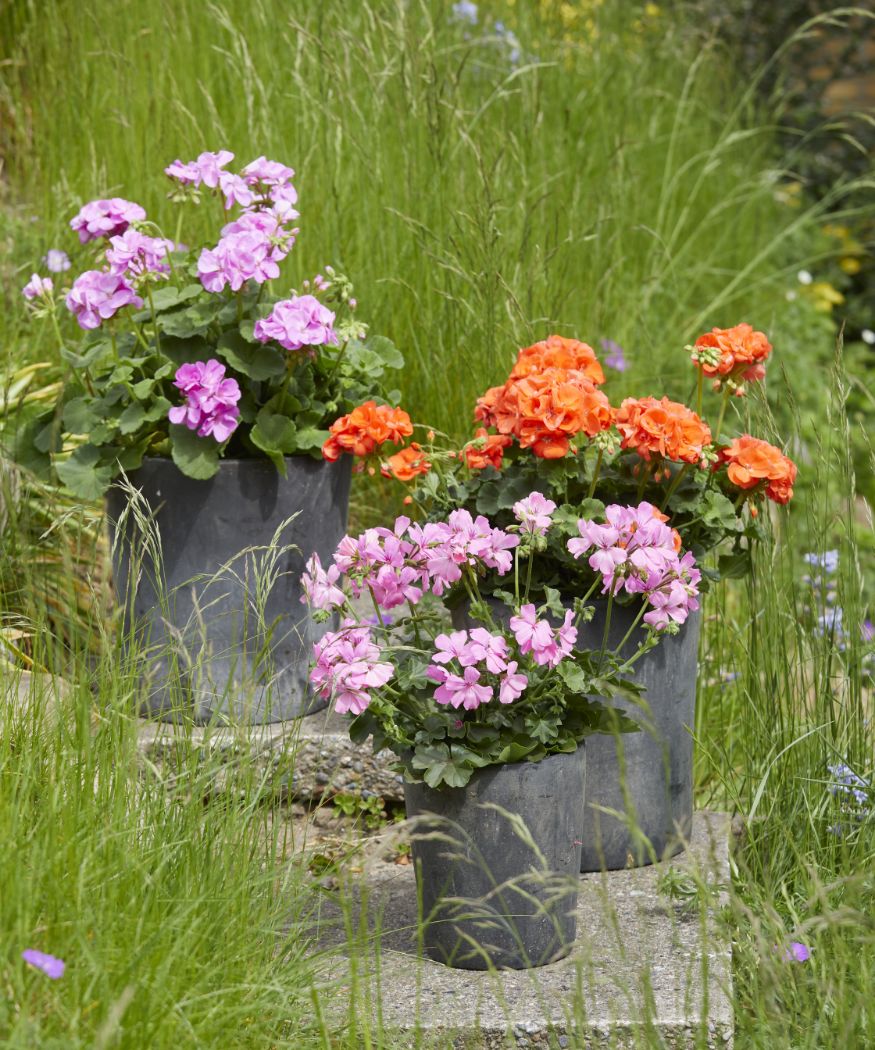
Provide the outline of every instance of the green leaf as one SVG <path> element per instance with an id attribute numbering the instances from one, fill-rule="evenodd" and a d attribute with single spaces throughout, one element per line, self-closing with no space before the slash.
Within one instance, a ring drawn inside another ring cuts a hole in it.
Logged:
<path id="1" fill-rule="evenodd" d="M 415 749 L 411 762 L 412 767 L 423 772 L 423 779 L 429 786 L 436 788 L 443 784 L 453 787 L 464 787 L 470 779 L 474 769 L 457 764 L 453 759 L 448 744 L 436 744 L 425 747 L 420 746 Z"/>
<path id="2" fill-rule="evenodd" d="M 146 378 L 132 385 L 131 391 L 136 398 L 142 400 L 148 398 L 151 394 L 156 381 L 152 378 Z"/>
<path id="3" fill-rule="evenodd" d="M 718 570 L 721 578 L 742 578 L 748 575 L 751 570 L 751 550 L 741 550 L 730 554 L 721 555 L 718 560 Z"/>
<path id="4" fill-rule="evenodd" d="M 64 427 L 70 434 L 89 434 L 101 417 L 95 409 L 95 401 L 88 397 L 76 397 L 67 402 L 64 408 L 62 417 Z"/>
<path id="5" fill-rule="evenodd" d="M 310 427 L 297 430 L 296 435 L 296 447 L 298 451 L 305 451 L 321 449 L 329 437 L 329 431 Z"/>
<path id="6" fill-rule="evenodd" d="M 286 359 L 280 352 L 268 346 L 251 346 L 238 331 L 231 331 L 223 334 L 218 341 L 217 351 L 234 369 L 254 380 L 258 381 L 279 377 L 285 373 Z"/>
<path id="7" fill-rule="evenodd" d="M 162 396 L 155 398 L 151 406 L 146 409 L 144 416 L 144 422 L 154 422 L 167 416 L 168 411 L 171 407 L 171 402 Z"/>
<path id="8" fill-rule="evenodd" d="M 111 343 L 107 340 L 101 340 L 90 345 L 86 345 L 82 353 L 64 348 L 60 352 L 61 359 L 70 364 L 77 370 L 88 368 L 102 357 L 111 355 L 112 351 Z"/>
<path id="9" fill-rule="evenodd" d="M 592 681 L 579 665 L 570 660 L 564 660 L 556 666 L 557 673 L 571 692 L 581 694 L 586 694 L 592 690 Z"/>
<path id="10" fill-rule="evenodd" d="M 163 342 L 165 333 L 170 336 L 182 338 L 187 338 L 203 335 L 211 323 L 216 320 L 225 304 L 223 300 L 216 296 L 212 296 L 207 299 L 199 301 L 187 307 L 162 314 L 159 324 Z"/>
<path id="11" fill-rule="evenodd" d="M 199 360 L 206 360 L 210 355 L 210 349 L 206 340 L 199 336 L 180 337 L 167 335 L 162 335 L 160 342 L 161 353 L 168 358 L 177 366 Z"/>
<path id="12" fill-rule="evenodd" d="M 137 323 L 149 322 L 152 317 L 152 306 L 156 315 L 163 313 L 200 294 L 205 290 L 198 284 L 190 284 L 181 289 L 174 286 L 167 286 L 156 289 L 152 294 L 152 304 L 144 297 L 146 304 L 144 308 L 133 315 L 132 319 Z"/>
<path id="13" fill-rule="evenodd" d="M 386 368 L 398 369 L 404 366 L 404 357 L 394 344 L 388 337 L 381 335 L 372 335 L 365 342 L 365 347 L 380 358 Z"/>
<path id="14" fill-rule="evenodd" d="M 122 434 L 129 434 L 135 431 L 141 426 L 144 421 L 146 413 L 144 406 L 139 401 L 134 401 L 129 404 L 121 414 L 118 419 L 118 423 L 119 429 Z"/>
<path id="15" fill-rule="evenodd" d="M 290 454 L 297 450 L 295 424 L 286 416 L 271 413 L 263 408 L 258 414 L 256 422 L 250 434 L 252 441 L 265 452 L 279 452 L 285 454 Z"/>
<path id="16" fill-rule="evenodd" d="M 76 450 L 68 459 L 55 462 L 55 469 L 60 479 L 75 496 L 86 500 L 96 500 L 102 497 L 112 482 L 115 472 L 114 467 L 102 462 L 102 450 L 92 445 L 84 445 Z"/>
<path id="17" fill-rule="evenodd" d="M 557 589 L 544 585 L 545 603 L 547 609 L 560 619 L 564 618 L 566 610 L 562 602 L 560 593 Z"/>
<path id="18" fill-rule="evenodd" d="M 212 437 L 201 438 L 193 431 L 182 425 L 171 424 L 169 428 L 172 445 L 172 457 L 174 462 L 186 476 L 199 480 L 205 480 L 215 475 L 219 466 L 219 446 Z"/>

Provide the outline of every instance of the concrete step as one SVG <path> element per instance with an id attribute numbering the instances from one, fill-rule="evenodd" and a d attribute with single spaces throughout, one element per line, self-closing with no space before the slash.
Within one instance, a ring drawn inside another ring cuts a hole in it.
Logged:
<path id="1" fill-rule="evenodd" d="M 530 971 L 477 972 L 451 969 L 423 957 L 416 951 L 417 899 L 413 868 L 384 860 L 385 851 L 359 861 L 360 873 L 322 914 L 317 934 L 320 947 L 330 952 L 324 999 L 330 1018 L 340 1025 L 350 1019 L 349 996 L 355 987 L 356 1003 L 371 1004 L 372 1020 L 395 1047 L 521 1048 L 526 1047 L 606 1047 L 727 1048 L 733 1041 L 731 946 L 718 929 L 715 912 L 724 904 L 729 880 L 729 818 L 721 813 L 698 812 L 687 851 L 671 860 L 646 868 L 582 876 L 577 916 L 578 941 L 572 954 L 562 961 Z M 669 868 L 675 884 L 703 887 L 694 905 L 677 903 L 658 890 Z M 363 930 L 351 964 L 345 929 Z M 346 906 L 347 926 L 340 920 Z"/>

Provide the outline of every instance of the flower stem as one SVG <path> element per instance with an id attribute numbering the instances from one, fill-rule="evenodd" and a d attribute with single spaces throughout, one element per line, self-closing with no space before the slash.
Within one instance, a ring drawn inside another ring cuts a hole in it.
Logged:
<path id="1" fill-rule="evenodd" d="M 534 557 L 534 550 L 531 550 L 529 554 L 524 600 L 528 601 L 531 583 Z"/>
<path id="2" fill-rule="evenodd" d="M 697 384 L 696 406 L 696 411 L 699 416 L 701 416 L 703 403 L 704 374 L 701 366 L 697 368 L 698 375 Z"/>
<path id="3" fill-rule="evenodd" d="M 617 653 L 621 654 L 623 649 L 634 631 L 641 621 L 646 609 L 647 605 L 646 601 L 642 601 L 641 607 L 635 619 L 617 648 Z"/>
<path id="4" fill-rule="evenodd" d="M 587 498 L 592 500 L 599 476 L 603 457 L 603 449 L 599 449 L 590 486 L 588 492 Z"/>
<path id="5" fill-rule="evenodd" d="M 690 468 L 690 464 L 687 463 L 678 471 L 670 484 L 663 501 L 660 507 L 660 511 L 665 511 L 670 499 L 679 486 L 682 480 Z"/>
<path id="6" fill-rule="evenodd" d="M 713 445 L 718 443 L 727 407 L 731 394 L 731 390 L 728 385 L 723 388 L 724 390 L 721 408 L 713 438 Z"/>
<path id="7" fill-rule="evenodd" d="M 610 630 L 613 601 L 614 596 L 612 591 L 609 593 L 605 624 L 603 635 L 602 644 L 599 659 L 598 669 L 600 672 L 607 646 L 608 638 Z"/>

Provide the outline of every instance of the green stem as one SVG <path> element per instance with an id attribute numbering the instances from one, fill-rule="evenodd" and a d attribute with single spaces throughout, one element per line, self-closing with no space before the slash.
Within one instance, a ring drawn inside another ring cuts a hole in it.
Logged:
<path id="1" fill-rule="evenodd" d="M 534 557 L 534 551 L 532 550 L 529 554 L 524 601 L 528 601 L 531 583 Z"/>
<path id="2" fill-rule="evenodd" d="M 515 602 L 518 608 L 520 602 L 519 577 L 519 546 L 517 546 L 514 551 L 514 590 Z"/>
<path id="3" fill-rule="evenodd" d="M 156 346 L 156 347 L 160 353 L 160 336 L 157 325 L 151 285 L 147 284 L 146 286 L 147 296 L 150 307 L 151 318 Z"/>
<path id="4" fill-rule="evenodd" d="M 654 459 L 653 461 L 643 461 L 643 466 L 638 488 L 637 499 L 639 503 L 642 501 L 645 489 L 656 462 Z"/>
<path id="5" fill-rule="evenodd" d="M 377 626 L 379 627 L 383 625 L 382 615 L 373 590 L 370 584 L 368 582 L 367 586 L 377 618 Z"/>
<path id="6" fill-rule="evenodd" d="M 664 511 L 671 497 L 679 486 L 682 480 L 690 468 L 690 464 L 684 464 L 684 466 L 677 472 L 668 489 L 659 510 Z"/>
<path id="7" fill-rule="evenodd" d="M 698 373 L 696 403 L 696 411 L 699 416 L 701 416 L 703 404 L 704 372 L 700 366 L 697 370 Z"/>
<path id="8" fill-rule="evenodd" d="M 724 390 L 721 408 L 713 438 L 713 445 L 718 443 L 727 407 L 731 394 L 731 390 L 727 384 L 724 388 Z"/>
<path id="9" fill-rule="evenodd" d="M 614 596 L 612 591 L 609 593 L 605 624 L 603 635 L 602 644 L 599 659 L 598 668 L 600 672 L 606 650 L 611 623 L 613 600 Z"/>
<path id="10" fill-rule="evenodd" d="M 417 646 L 422 647 L 422 642 L 420 634 L 418 618 L 413 602 L 408 599 L 407 603 L 410 610 L 414 628 L 414 633 Z"/>
<path id="11" fill-rule="evenodd" d="M 597 458 L 592 478 L 587 497 L 588 499 L 592 499 L 594 494 L 599 475 L 603 457 L 603 450 L 600 448 Z"/>
<path id="12" fill-rule="evenodd" d="M 120 364 L 120 359 L 118 351 L 117 342 L 114 326 L 110 325 L 109 328 L 111 343 L 113 354 L 116 364 Z"/>
<path id="13" fill-rule="evenodd" d="M 243 296 L 242 289 L 236 293 L 236 313 L 238 325 L 243 321 Z"/>
<path id="14" fill-rule="evenodd" d="M 645 613 L 647 606 L 646 602 L 642 601 L 640 610 L 632 624 L 617 648 L 618 655 L 621 654 L 626 644 L 636 628 L 637 628 Z"/>

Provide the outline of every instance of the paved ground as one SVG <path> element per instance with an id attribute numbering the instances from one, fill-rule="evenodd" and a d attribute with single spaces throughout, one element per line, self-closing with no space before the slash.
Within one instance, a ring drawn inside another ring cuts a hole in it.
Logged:
<path id="1" fill-rule="evenodd" d="M 380 1003 L 383 1027 L 398 1034 L 398 1046 L 447 1045 L 488 1048 L 513 1047 L 731 1046 L 732 1038 L 730 946 L 718 933 L 716 917 L 728 878 L 729 820 L 724 814 L 697 813 L 690 849 L 667 863 L 647 868 L 582 877 L 578 909 L 578 942 L 571 957 L 537 970 L 490 973 L 454 970 L 416 955 L 416 893 L 413 869 L 384 860 L 385 848 L 366 853 L 352 882 L 353 895 L 365 900 L 372 958 L 369 972 L 357 974 L 357 981 L 369 984 L 370 1001 Z M 325 979 L 332 988 L 325 1001 L 339 1003 L 339 1017 L 347 1008 L 350 974 L 344 950 L 347 939 L 328 907 L 322 921 L 321 946 L 336 952 Z M 670 866 L 675 883 L 691 891 L 698 882 L 702 905 L 674 902 L 656 888 Z M 637 1043 L 645 1017 L 651 1040 Z M 360 1002 L 369 999 L 359 984 Z M 356 947 L 361 968 L 361 940 Z"/>

